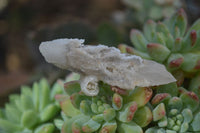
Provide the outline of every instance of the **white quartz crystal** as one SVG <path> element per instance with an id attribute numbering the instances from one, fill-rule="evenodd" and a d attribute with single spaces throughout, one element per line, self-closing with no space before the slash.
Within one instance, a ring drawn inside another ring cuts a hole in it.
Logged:
<path id="1" fill-rule="evenodd" d="M 102 81 L 110 85 L 118 87 L 124 89 L 133 89 L 137 86 L 143 87 L 159 85 L 166 84 L 177 80 L 166 70 L 164 66 L 158 63 L 149 60 L 145 60 L 138 56 L 133 55 L 123 54 L 117 49 L 113 47 L 110 47 L 102 45 L 95 46 L 87 45 L 83 44 L 84 40 L 74 39 L 58 39 L 52 41 L 42 42 L 39 48 L 46 61 L 55 65 L 63 69 L 67 69 L 80 74 L 81 76 L 80 81 L 81 89 L 86 95 L 93 96 L 98 94 L 99 90 L 97 83 L 98 81 Z"/>

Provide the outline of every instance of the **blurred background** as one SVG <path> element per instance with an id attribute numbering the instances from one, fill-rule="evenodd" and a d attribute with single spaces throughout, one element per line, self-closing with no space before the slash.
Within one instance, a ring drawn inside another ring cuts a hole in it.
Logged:
<path id="1" fill-rule="evenodd" d="M 129 32 L 131 28 L 136 28 L 141 29 L 141 27 L 146 20 L 151 19 L 158 21 L 171 16 L 178 8 L 184 8 L 189 16 L 189 22 L 191 23 L 200 16 L 200 4 L 199 0 L 55 0 L 0 0 L 0 101 L 1 105 L 6 99 L 9 93 L 17 92 L 19 87 L 23 84 L 30 84 L 34 81 L 39 79 L 42 77 L 47 77 L 51 83 L 52 82 L 61 77 L 65 76 L 67 72 L 56 68 L 53 66 L 45 62 L 38 49 L 39 44 L 43 41 L 52 40 L 58 38 L 80 38 L 85 39 L 85 44 L 90 44 L 92 45 L 101 43 L 110 46 L 116 46 L 121 43 L 125 43 L 129 44 Z"/>

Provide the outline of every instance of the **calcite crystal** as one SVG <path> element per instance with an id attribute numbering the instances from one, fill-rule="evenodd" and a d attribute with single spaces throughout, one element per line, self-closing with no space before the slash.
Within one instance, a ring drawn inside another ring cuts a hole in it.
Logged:
<path id="1" fill-rule="evenodd" d="M 133 55 L 123 54 L 117 49 L 113 47 L 110 47 L 102 45 L 94 46 L 88 45 L 84 45 L 84 40 L 78 39 L 59 39 L 51 41 L 42 42 L 39 48 L 46 61 L 55 65 L 60 68 L 69 70 L 75 72 L 79 73 L 81 76 L 80 81 L 81 89 L 86 95 L 93 96 L 98 94 L 99 90 L 98 85 L 98 81 L 102 81 L 112 86 L 116 86 L 123 89 L 133 89 L 137 86 L 144 87 L 165 84 L 176 81 L 174 77 L 166 70 L 164 66 L 153 61 L 145 60 L 138 56 Z"/>

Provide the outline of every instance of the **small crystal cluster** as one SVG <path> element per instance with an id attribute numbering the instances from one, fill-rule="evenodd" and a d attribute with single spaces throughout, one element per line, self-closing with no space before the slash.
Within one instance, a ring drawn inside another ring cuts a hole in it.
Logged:
<path id="1" fill-rule="evenodd" d="M 102 81 L 112 86 L 116 86 L 125 89 L 130 90 L 128 89 L 133 89 L 137 86 L 144 87 L 165 84 L 176 81 L 174 77 L 167 71 L 164 66 L 160 64 L 153 61 L 142 59 L 140 56 L 123 54 L 117 48 L 100 45 L 96 46 L 84 45 L 83 43 L 84 41 L 80 39 L 57 39 L 52 41 L 42 42 L 39 48 L 46 61 L 55 65 L 63 69 L 71 70 L 71 71 L 79 73 L 81 77 L 79 81 L 81 85 L 81 89 L 85 94 L 89 96 L 93 96 L 97 95 L 99 91 L 97 87 L 88 88 L 88 83 L 93 84 L 95 87 L 98 81 Z"/>

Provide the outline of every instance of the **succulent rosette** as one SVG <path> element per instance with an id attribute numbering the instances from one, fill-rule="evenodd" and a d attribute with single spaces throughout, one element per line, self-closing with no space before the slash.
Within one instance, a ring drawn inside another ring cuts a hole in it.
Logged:
<path id="1" fill-rule="evenodd" d="M 198 75 L 191 79 L 190 85 L 189 86 L 189 90 L 193 91 L 198 97 L 200 100 L 200 76 L 198 73 Z"/>
<path id="2" fill-rule="evenodd" d="M 169 19 L 164 20 L 166 21 L 155 23 L 154 21 L 150 20 L 146 22 L 143 28 L 143 34 L 141 31 L 134 29 L 131 31 L 130 38 L 134 46 L 134 48 L 124 45 L 123 44 L 119 45 L 119 49 L 123 52 L 138 55 L 144 58 L 153 60 L 158 62 L 164 64 L 169 71 L 171 71 L 178 81 L 178 85 L 181 85 L 183 82 L 185 76 L 190 78 L 197 74 L 200 70 L 200 48 L 199 43 L 200 39 L 199 34 L 200 36 L 200 18 L 189 28 L 187 28 L 188 23 L 187 22 L 187 17 L 183 9 L 181 9 Z"/>
<path id="3" fill-rule="evenodd" d="M 59 115 L 60 108 L 58 103 L 55 101 L 54 96 L 57 94 L 63 93 L 63 88 L 61 84 L 57 83 L 54 84 L 52 88 L 50 88 L 49 84 L 46 79 L 42 79 L 38 82 L 34 83 L 32 88 L 25 86 L 21 87 L 21 94 L 13 94 L 9 96 L 9 103 L 6 103 L 4 109 L 0 109 L 0 132 L 3 133 L 55 133 L 56 131 L 55 125 L 53 124 L 52 120 Z"/>
<path id="4" fill-rule="evenodd" d="M 142 24 L 148 19 L 156 20 L 160 20 L 164 18 L 172 16 L 176 11 L 178 8 L 182 7 L 182 3 L 181 0 L 121 0 L 128 8 L 129 6 L 127 13 L 127 20 L 132 20 L 134 24 L 135 23 Z"/>
<path id="5" fill-rule="evenodd" d="M 193 92 L 188 91 L 183 88 L 179 88 L 179 92 L 180 92 L 179 96 L 172 96 L 168 93 L 161 93 L 157 94 L 153 97 L 151 101 L 151 105 L 153 106 L 153 121 L 151 127 L 144 132 L 147 133 L 195 133 L 193 132 L 198 133 L 200 132 L 200 128 L 199 124 L 200 116 L 199 99 L 197 95 Z"/>
<path id="6" fill-rule="evenodd" d="M 60 103 L 62 111 L 62 118 L 64 119 L 59 119 L 55 120 L 56 125 L 60 129 L 62 133 L 79 133 L 83 132 L 88 133 L 96 132 L 103 133 L 113 133 L 117 132 L 124 133 L 144 133 L 142 128 L 147 126 L 151 122 L 153 118 L 151 109 L 146 105 L 151 98 L 153 93 L 152 89 L 145 87 L 138 87 L 133 90 L 129 91 L 124 90 L 117 87 L 111 86 L 102 82 L 98 83 L 100 91 L 98 95 L 93 97 L 87 96 L 81 92 L 80 85 L 78 81 L 70 81 L 65 84 L 65 91 L 67 95 L 57 95 L 56 98 Z"/>

